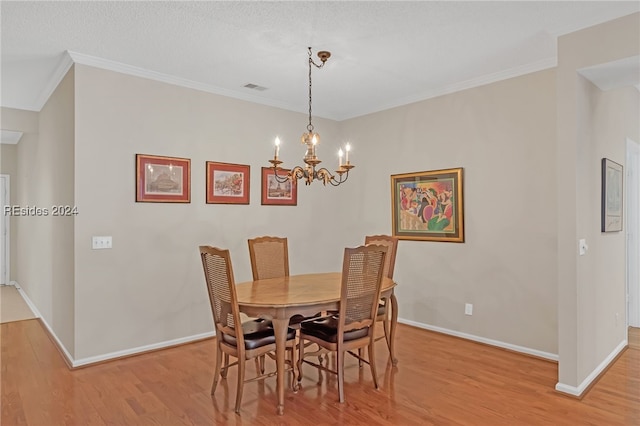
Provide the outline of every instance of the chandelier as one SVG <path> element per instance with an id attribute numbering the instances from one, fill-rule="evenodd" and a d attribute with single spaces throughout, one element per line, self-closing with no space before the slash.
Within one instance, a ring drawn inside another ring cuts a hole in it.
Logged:
<path id="1" fill-rule="evenodd" d="M 346 144 L 344 153 L 341 148 L 338 152 L 339 161 L 337 170 L 335 170 L 335 175 L 325 168 L 317 168 L 321 161 L 316 154 L 316 148 L 320 141 L 320 137 L 318 133 L 314 132 L 314 127 L 312 123 L 312 65 L 318 68 L 322 68 L 331 55 L 329 51 L 321 51 L 316 54 L 321 60 L 320 66 L 313 61 L 311 47 L 309 47 L 308 57 L 309 97 L 309 121 L 307 127 L 307 131 L 302 134 L 301 143 L 306 145 L 306 151 L 303 159 L 305 166 L 296 166 L 289 171 L 284 171 L 280 166 L 279 154 L 280 140 L 276 136 L 274 157 L 270 162 L 274 171 L 274 178 L 280 183 L 284 183 L 290 181 L 295 184 L 299 179 L 304 179 L 306 185 L 310 185 L 315 180 L 320 180 L 325 186 L 328 182 L 335 187 L 348 180 L 349 170 L 355 166 L 350 163 L 349 154 L 351 148 L 349 143 Z M 346 161 L 341 160 L 344 154 Z"/>

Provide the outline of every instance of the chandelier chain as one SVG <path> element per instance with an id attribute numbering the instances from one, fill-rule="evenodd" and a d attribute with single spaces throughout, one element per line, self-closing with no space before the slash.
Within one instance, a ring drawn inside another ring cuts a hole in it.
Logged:
<path id="1" fill-rule="evenodd" d="M 312 59 L 311 54 L 311 49 L 309 46 L 309 73 L 308 71 L 309 83 L 309 123 L 307 126 L 309 133 L 313 132 L 314 127 L 312 124 L 312 69 L 311 65 L 315 64 Z"/>

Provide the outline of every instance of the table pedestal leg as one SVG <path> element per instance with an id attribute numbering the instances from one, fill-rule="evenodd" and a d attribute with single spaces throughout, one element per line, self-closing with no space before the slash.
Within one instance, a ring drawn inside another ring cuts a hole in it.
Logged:
<path id="1" fill-rule="evenodd" d="M 278 400 L 277 413 L 279 415 L 283 415 L 284 411 L 284 389 L 285 363 L 286 341 L 289 319 L 273 318 L 272 321 L 276 342 L 277 387 Z"/>

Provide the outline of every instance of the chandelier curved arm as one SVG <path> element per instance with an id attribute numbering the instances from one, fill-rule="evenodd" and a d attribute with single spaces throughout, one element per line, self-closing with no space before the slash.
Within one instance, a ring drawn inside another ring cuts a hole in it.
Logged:
<path id="1" fill-rule="evenodd" d="M 271 168 L 273 169 L 274 173 L 274 179 L 279 183 L 284 183 L 290 180 L 291 180 L 291 172 L 287 172 L 287 174 L 285 175 L 279 175 L 277 171 L 282 170 L 277 164 L 274 164 Z M 273 164 L 273 160 L 269 160 L 272 162 Z"/>
<path id="2" fill-rule="evenodd" d="M 336 176 L 331 174 L 326 168 L 322 168 L 317 171 L 317 179 L 323 182 L 325 186 L 328 182 L 333 186 L 337 186 L 347 181 L 349 173 L 349 170 L 354 167 L 351 166 L 347 168 L 342 168 L 336 172 L 338 175 L 337 179 Z"/>

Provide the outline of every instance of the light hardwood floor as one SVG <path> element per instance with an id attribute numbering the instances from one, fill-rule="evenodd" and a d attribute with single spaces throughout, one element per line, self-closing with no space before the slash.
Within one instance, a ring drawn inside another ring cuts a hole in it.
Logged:
<path id="1" fill-rule="evenodd" d="M 222 381 L 215 396 L 209 396 L 215 352 L 214 341 L 208 340 L 74 370 L 68 369 L 38 320 L 1 324 L 1 422 L 2 426 L 25 425 L 47 426 L 68 425 L 205 425 L 220 424 L 273 425 L 333 425 L 337 424 L 402 425 L 640 425 L 640 349 L 628 347 L 582 399 L 565 396 L 553 390 L 557 380 L 557 364 L 461 339 L 400 324 L 397 332 L 398 367 L 391 367 L 384 342 L 376 343 L 376 350 L 380 389 L 374 390 L 368 367 L 359 369 L 355 358 L 347 357 L 345 373 L 345 404 L 339 404 L 335 377 L 305 365 L 301 390 L 297 394 L 287 389 L 284 417 L 275 415 L 276 398 L 274 378 L 245 384 L 241 415 L 234 414 L 236 368 L 231 369 L 226 381 Z M 254 374 L 253 363 L 248 363 L 247 378 Z"/>

